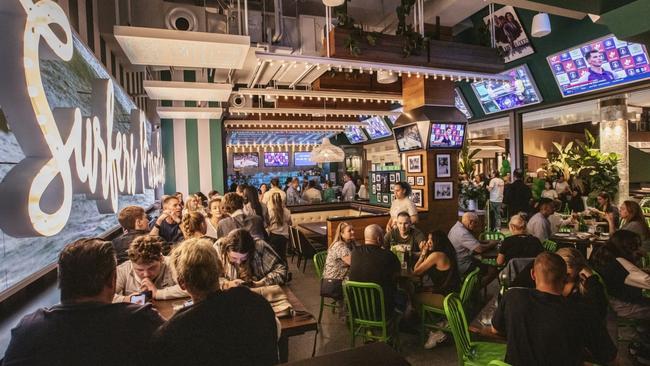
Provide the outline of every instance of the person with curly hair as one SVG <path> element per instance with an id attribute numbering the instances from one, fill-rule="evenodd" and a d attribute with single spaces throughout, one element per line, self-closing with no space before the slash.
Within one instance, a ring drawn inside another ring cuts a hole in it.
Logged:
<path id="1" fill-rule="evenodd" d="M 165 241 L 160 236 L 142 235 L 133 241 L 127 252 L 129 259 L 117 267 L 115 295 L 112 302 L 132 302 L 132 295 L 138 295 L 146 291 L 151 291 L 151 298 L 159 300 L 188 297 L 188 293 L 182 290 L 175 281 L 169 263 L 168 257 L 163 256 L 162 252 Z"/>

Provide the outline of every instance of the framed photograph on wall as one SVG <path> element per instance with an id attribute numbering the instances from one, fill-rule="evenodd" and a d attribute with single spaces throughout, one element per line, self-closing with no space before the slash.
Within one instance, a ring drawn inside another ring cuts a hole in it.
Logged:
<path id="1" fill-rule="evenodd" d="M 400 172 L 396 172 L 395 175 L 396 182 L 400 182 L 401 180 L 401 176 Z"/>
<path id="2" fill-rule="evenodd" d="M 418 186 L 424 186 L 425 184 L 425 177 L 423 176 L 419 176 L 415 177 L 415 185 Z"/>
<path id="3" fill-rule="evenodd" d="M 377 193 L 376 195 L 377 203 L 381 203 L 382 199 L 382 197 L 381 193 Z"/>
<path id="4" fill-rule="evenodd" d="M 422 155 L 413 155 L 407 157 L 407 172 L 410 173 L 421 173 L 422 171 Z"/>
<path id="5" fill-rule="evenodd" d="M 396 177 L 394 173 L 390 173 L 389 176 L 389 181 L 392 183 L 394 183 L 396 180 L 395 181 Z"/>
<path id="6" fill-rule="evenodd" d="M 453 199 L 453 182 L 435 182 L 434 185 L 434 199 L 439 200 Z"/>
<path id="7" fill-rule="evenodd" d="M 413 176 L 408 176 L 407 179 L 407 183 L 412 186 L 415 185 L 415 177 Z"/>
<path id="8" fill-rule="evenodd" d="M 376 182 L 376 176 L 373 172 L 373 174 L 371 174 L 371 182 L 374 183 Z"/>
<path id="9" fill-rule="evenodd" d="M 393 192 L 394 190 L 395 184 L 390 184 L 389 188 L 390 192 Z"/>
<path id="10" fill-rule="evenodd" d="M 446 178 L 451 177 L 450 154 L 436 154 L 436 178 Z"/>
<path id="11" fill-rule="evenodd" d="M 412 189 L 411 199 L 413 203 L 414 203 L 416 207 L 423 207 L 423 190 L 419 189 Z"/>
<path id="12" fill-rule="evenodd" d="M 386 193 L 386 195 L 383 195 L 382 200 L 382 202 L 387 204 L 389 201 L 389 197 Z"/>

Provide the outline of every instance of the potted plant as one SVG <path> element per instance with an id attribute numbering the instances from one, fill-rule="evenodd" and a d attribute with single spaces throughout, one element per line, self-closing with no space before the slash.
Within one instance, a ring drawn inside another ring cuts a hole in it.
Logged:
<path id="1" fill-rule="evenodd" d="M 481 161 L 473 158 L 482 150 L 480 149 L 469 150 L 469 142 L 466 142 L 461 149 L 458 162 L 460 175 L 466 178 L 460 182 L 459 190 L 460 206 L 465 209 L 471 211 L 477 210 L 487 198 L 484 188 L 477 186 L 473 183 L 474 174 L 476 165 Z"/>

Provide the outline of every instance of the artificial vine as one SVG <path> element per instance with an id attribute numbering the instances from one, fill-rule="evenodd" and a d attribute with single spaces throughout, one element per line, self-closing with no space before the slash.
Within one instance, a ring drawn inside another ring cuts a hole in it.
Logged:
<path id="1" fill-rule="evenodd" d="M 398 20 L 398 24 L 396 34 L 402 37 L 402 53 L 403 57 L 407 57 L 411 55 L 420 55 L 424 49 L 425 39 L 421 34 L 415 31 L 412 25 L 406 23 L 406 18 L 410 13 L 415 3 L 415 0 L 401 0 L 400 4 L 396 9 Z"/>
<path id="2" fill-rule="evenodd" d="M 348 50 L 349 54 L 356 57 L 361 54 L 360 42 L 364 39 L 369 46 L 375 46 L 377 42 L 378 32 L 365 32 L 362 25 L 357 25 L 352 17 L 348 16 L 346 9 L 342 9 L 336 11 L 337 27 L 340 28 L 349 30 L 349 33 L 345 40 L 344 46 Z"/>

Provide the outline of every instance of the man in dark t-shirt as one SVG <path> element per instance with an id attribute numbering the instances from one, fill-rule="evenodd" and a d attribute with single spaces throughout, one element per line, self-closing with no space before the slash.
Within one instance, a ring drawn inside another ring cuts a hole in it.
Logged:
<path id="1" fill-rule="evenodd" d="M 501 266 L 506 265 L 512 258 L 533 258 L 545 250 L 537 237 L 527 234 L 526 229 L 526 220 L 520 215 L 513 215 L 509 223 L 509 228 L 512 234 L 510 237 L 506 237 L 498 248 L 498 254 L 496 263 Z"/>
<path id="2" fill-rule="evenodd" d="M 3 365 L 126 365 L 145 364 L 145 350 L 152 334 L 163 321 L 150 305 L 141 306 L 124 303 L 111 303 L 115 290 L 115 254 L 111 243 L 96 239 L 80 239 L 66 246 L 60 254 L 58 264 L 61 304 L 48 309 L 41 309 L 24 317 L 12 331 L 12 338 L 4 356 Z"/>
<path id="3" fill-rule="evenodd" d="M 130 245 L 136 237 L 149 234 L 148 225 L 148 219 L 144 209 L 138 206 L 126 206 L 118 213 L 118 221 L 124 231 L 122 235 L 112 240 L 112 244 L 116 252 L 117 262 L 118 265 L 128 260 L 127 251 Z"/>
<path id="4" fill-rule="evenodd" d="M 566 277 L 566 264 L 560 256 L 554 253 L 543 252 L 536 257 L 531 275 L 535 281 L 536 289 L 512 288 L 507 291 L 493 316 L 492 323 L 494 330 L 507 337 L 507 349 L 505 361 L 514 366 L 545 365 L 583 365 L 586 349 L 598 363 L 606 364 L 616 358 L 617 349 L 611 340 L 603 323 L 595 320 L 595 315 L 590 313 L 590 309 L 564 298 L 562 292 Z"/>
<path id="5" fill-rule="evenodd" d="M 399 260 L 390 250 L 382 249 L 383 239 L 383 231 L 379 225 L 374 224 L 366 227 L 364 231 L 364 245 L 356 248 L 352 251 L 349 275 L 349 281 L 368 282 L 379 284 L 382 288 L 384 295 L 386 313 L 391 314 L 395 306 L 395 299 L 397 292 L 397 280 L 401 269 Z"/>
<path id="6" fill-rule="evenodd" d="M 168 196 L 163 199 L 162 203 L 163 211 L 156 221 L 149 235 L 160 236 L 169 244 L 174 244 L 184 240 L 183 235 L 179 225 L 181 221 L 182 209 L 180 202 L 175 196 Z"/>

